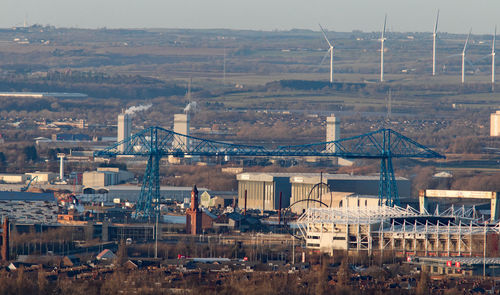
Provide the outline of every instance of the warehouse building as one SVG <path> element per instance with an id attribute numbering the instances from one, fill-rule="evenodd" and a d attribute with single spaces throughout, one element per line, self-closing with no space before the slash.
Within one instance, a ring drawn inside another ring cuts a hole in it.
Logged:
<path id="1" fill-rule="evenodd" d="M 243 208 L 245 203 L 245 190 L 247 193 L 247 198 L 246 203 L 247 209 L 270 210 L 279 210 L 279 195 L 282 194 L 281 207 L 286 208 L 293 203 L 292 211 L 296 213 L 302 213 L 308 206 L 317 207 L 311 202 L 301 201 L 309 199 L 321 200 L 324 195 L 328 193 L 349 193 L 349 194 L 378 196 L 379 180 L 379 176 L 362 176 L 342 174 L 298 173 L 253 173 L 249 172 L 237 174 L 238 186 L 238 203 L 240 208 Z M 410 182 L 407 178 L 397 177 L 398 191 L 401 199 L 410 198 Z M 329 198 L 333 198 L 326 196 L 328 201 L 323 203 L 330 205 Z M 347 194 L 340 194 L 341 197 Z"/>
<path id="2" fill-rule="evenodd" d="M 131 185 L 111 185 L 113 186 L 99 187 L 83 187 L 83 194 L 76 197 L 83 202 L 95 202 L 92 200 L 97 200 L 100 202 L 112 202 L 114 199 L 127 200 L 131 202 L 135 202 L 138 200 L 141 190 L 141 186 Z M 162 200 L 170 199 L 171 200 L 182 201 L 190 198 L 192 187 L 161 186 L 160 189 L 160 195 Z M 209 190 L 205 188 L 198 188 L 199 192 L 202 193 Z"/>
<path id="3" fill-rule="evenodd" d="M 291 186 L 289 178 L 296 174 L 288 173 L 242 173 L 237 175 L 238 185 L 238 203 L 240 208 L 244 208 L 245 204 L 247 209 L 269 210 L 279 210 L 280 192 L 282 196 L 281 207 L 286 209 L 290 204 Z M 245 191 L 246 193 L 246 202 L 245 199 Z"/>
<path id="4" fill-rule="evenodd" d="M 134 177 L 134 174 L 130 172 L 122 170 L 119 170 L 119 168 L 111 167 L 100 167 L 95 171 L 89 171 L 83 173 L 83 185 L 86 187 L 101 187 L 105 186 L 116 185 L 128 181 Z"/>
<path id="5" fill-rule="evenodd" d="M 24 174 L 0 174 L 0 182 L 3 183 L 9 184 L 18 183 L 24 183 L 28 180 L 28 176 Z"/>
<path id="6" fill-rule="evenodd" d="M 500 136 L 500 110 L 497 110 L 496 113 L 492 113 L 490 116 L 490 136 L 495 137 Z"/>
<path id="7" fill-rule="evenodd" d="M 59 174 L 50 172 L 45 172 L 38 171 L 34 172 L 26 173 L 29 179 L 34 179 L 36 178 L 35 182 L 39 184 L 44 184 L 51 183 L 58 178 Z"/>

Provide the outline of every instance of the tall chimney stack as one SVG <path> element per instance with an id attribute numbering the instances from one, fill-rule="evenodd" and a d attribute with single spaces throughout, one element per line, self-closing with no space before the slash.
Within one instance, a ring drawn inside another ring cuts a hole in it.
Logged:
<path id="1" fill-rule="evenodd" d="M 1 260 L 4 261 L 8 261 L 10 256 L 9 249 L 9 222 L 8 217 L 5 217 L 3 221 L 2 228 L 3 232 L 2 233 L 2 239 L 1 256 Z"/>

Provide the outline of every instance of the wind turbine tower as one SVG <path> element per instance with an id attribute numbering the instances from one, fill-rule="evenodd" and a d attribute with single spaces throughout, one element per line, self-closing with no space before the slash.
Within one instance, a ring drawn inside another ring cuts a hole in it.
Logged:
<path id="1" fill-rule="evenodd" d="M 471 28 L 470 30 L 465 43 L 464 46 L 462 53 L 462 70 L 461 83 L 464 84 L 465 80 L 465 56 L 466 50 L 470 36 L 471 32 Z"/>
<path id="2" fill-rule="evenodd" d="M 319 25 L 325 39 L 329 46 L 329 51 L 328 49 L 327 54 L 330 53 L 330 83 L 334 82 L 333 81 L 333 55 L 334 47 L 330 41 L 328 39 L 325 31 L 321 25 L 320 23 Z M 325 56 L 326 58 L 326 55 Z"/>
<path id="3" fill-rule="evenodd" d="M 491 71 L 491 75 L 492 91 L 494 91 L 495 85 L 495 58 L 496 52 L 495 52 L 496 34 L 497 28 L 495 25 L 495 30 L 492 43 L 491 55 L 492 59 Z"/>
<path id="4" fill-rule="evenodd" d="M 381 43 L 381 47 L 380 72 L 380 82 L 383 82 L 384 80 L 384 51 L 385 33 L 386 27 L 387 13 L 385 16 L 383 28 L 380 41 Z"/>
<path id="5" fill-rule="evenodd" d="M 436 41 L 438 25 L 439 15 L 439 11 L 438 9 L 433 34 L 433 59 L 432 72 L 432 76 L 435 76 L 436 64 Z"/>

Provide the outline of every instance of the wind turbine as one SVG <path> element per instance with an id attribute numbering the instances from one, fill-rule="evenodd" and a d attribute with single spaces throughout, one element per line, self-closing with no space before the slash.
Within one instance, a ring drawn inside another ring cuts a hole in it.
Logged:
<path id="1" fill-rule="evenodd" d="M 333 53 L 334 47 L 328 39 L 325 31 L 321 25 L 320 23 L 319 25 L 321 30 L 323 34 L 324 38 L 328 44 L 329 45 L 329 49 L 325 55 L 321 63 L 323 63 L 323 61 L 326 56 L 326 54 L 330 53 L 330 83 L 334 82 L 333 81 Z"/>
<path id="2" fill-rule="evenodd" d="M 497 28 L 495 25 L 495 30 L 492 43 L 491 54 L 492 59 L 491 70 L 491 75 L 492 91 L 494 91 L 495 81 L 495 57 L 496 53 L 495 50 L 496 34 Z"/>
<path id="3" fill-rule="evenodd" d="M 465 81 L 465 55 L 467 46 L 471 33 L 472 28 L 470 30 L 465 43 L 464 46 L 463 50 L 461 56 L 462 54 L 462 70 L 461 83 L 463 84 Z"/>
<path id="4" fill-rule="evenodd" d="M 384 35 L 385 35 L 386 26 L 387 14 L 385 16 L 383 28 L 381 35 L 381 40 L 380 38 L 381 46 L 381 50 L 380 69 L 380 82 L 383 82 L 384 80 L 384 43 L 385 39 Z"/>
<path id="5" fill-rule="evenodd" d="M 438 25 L 439 17 L 439 11 L 438 9 L 433 34 L 433 59 L 432 72 L 432 76 L 435 76 L 436 62 L 436 41 Z"/>

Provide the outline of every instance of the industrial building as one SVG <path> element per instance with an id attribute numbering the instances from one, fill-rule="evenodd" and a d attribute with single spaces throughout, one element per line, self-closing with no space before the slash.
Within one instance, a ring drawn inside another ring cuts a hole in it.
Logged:
<path id="1" fill-rule="evenodd" d="M 189 136 L 189 126 L 190 120 L 189 115 L 190 114 L 187 113 L 183 114 L 174 114 L 174 127 L 173 131 L 176 133 Z M 177 136 L 175 140 L 173 142 L 173 147 L 175 148 L 177 147 L 188 146 L 188 139 L 185 137 Z"/>
<path id="2" fill-rule="evenodd" d="M 282 197 L 281 204 L 281 208 L 287 208 L 290 204 L 290 199 L 291 189 L 290 178 L 295 174 L 291 173 L 250 173 L 245 173 L 237 174 L 238 186 L 238 203 L 241 208 L 264 210 L 278 210 L 280 205 L 280 192 Z"/>
<path id="3" fill-rule="evenodd" d="M 23 174 L 0 174 L 0 183 L 7 184 L 26 184 L 29 180 L 33 179 L 33 183 L 42 184 L 47 184 L 51 183 L 58 178 L 59 174 L 50 172 L 43 172 L 37 171 L 35 172 L 30 172 Z"/>
<path id="4" fill-rule="evenodd" d="M 51 138 L 53 142 L 54 141 L 92 141 L 93 139 L 92 137 L 86 134 L 76 134 L 62 133 L 58 133 L 56 134 L 52 134 Z"/>
<path id="5" fill-rule="evenodd" d="M 379 176 L 363 176 L 343 174 L 299 173 L 252 173 L 248 172 L 237 175 L 238 185 L 238 205 L 243 208 L 245 201 L 245 190 L 247 194 L 246 205 L 248 209 L 269 210 L 279 210 L 280 200 L 280 192 L 282 197 L 281 204 L 281 208 L 286 208 L 292 204 L 291 212 L 301 213 L 310 205 L 316 208 L 316 204 L 299 201 L 309 199 L 321 200 L 323 195 L 327 193 L 336 192 L 353 193 L 357 195 L 365 195 L 378 196 L 379 183 L 380 179 Z M 407 178 L 396 177 L 400 198 L 404 199 L 410 197 L 410 182 Z"/>
<path id="6" fill-rule="evenodd" d="M 96 187 L 96 188 L 113 185 L 117 185 L 133 179 L 134 175 L 133 173 L 126 171 L 113 167 L 100 167 L 95 171 L 88 171 L 83 173 L 82 183 L 84 187 Z"/>
<path id="7" fill-rule="evenodd" d="M 114 199 L 127 200 L 135 203 L 138 199 L 141 191 L 141 186 L 133 185 L 111 185 L 113 186 L 95 187 L 84 187 L 82 195 L 77 196 L 78 200 L 93 202 L 92 200 L 97 200 L 100 202 L 112 202 Z M 191 187 L 160 186 L 160 195 L 163 200 L 169 199 L 178 201 L 182 201 L 190 198 L 190 194 L 192 189 Z M 197 188 L 200 192 L 209 191 L 205 188 Z"/>
<path id="8" fill-rule="evenodd" d="M 14 98 L 18 97 L 33 98 L 48 98 L 46 97 L 63 98 L 76 99 L 87 98 L 88 96 L 87 94 L 77 93 L 52 92 L 51 92 L 0 92 L 0 97 L 14 97 Z"/>
<path id="9" fill-rule="evenodd" d="M 234 204 L 236 200 L 236 193 L 226 192 L 210 192 L 206 191 L 201 194 L 200 195 L 200 205 L 203 207 L 208 208 L 212 207 L 219 208 L 223 208 Z"/>
<path id="10" fill-rule="evenodd" d="M 340 120 L 337 118 L 332 114 L 332 115 L 326 118 L 326 140 L 327 142 L 336 141 L 340 139 Z M 336 146 L 334 145 L 326 145 L 325 150 L 327 152 L 336 152 Z M 337 158 L 332 159 L 334 165 L 337 165 L 339 163 L 339 159 Z"/>
<path id="11" fill-rule="evenodd" d="M 131 117 L 126 113 L 118 114 L 117 140 L 117 142 L 122 142 L 120 141 L 124 140 L 130 136 L 132 127 L 131 124 Z M 117 148 L 121 152 L 125 151 L 128 147 L 127 143 L 124 143 Z"/>
<path id="12" fill-rule="evenodd" d="M 51 183 L 58 178 L 59 174 L 51 172 L 47 172 L 38 171 L 34 172 L 25 173 L 28 177 L 30 179 L 34 179 L 36 178 L 35 182 L 38 183 L 42 184 L 46 184 Z"/>
<path id="13" fill-rule="evenodd" d="M 496 113 L 491 114 L 490 117 L 490 136 L 494 137 L 499 136 L 500 136 L 500 110 L 497 110 Z"/>
<path id="14" fill-rule="evenodd" d="M 24 183 L 27 181 L 28 177 L 27 175 L 23 174 L 0 174 L 0 182 L 9 184 L 18 183 Z"/>
<path id="15" fill-rule="evenodd" d="M 339 140 L 340 138 L 340 120 L 337 118 L 332 114 L 332 115 L 326 118 L 326 140 L 327 142 Z M 334 152 L 335 152 L 336 147 L 332 146 L 329 151 Z"/>

